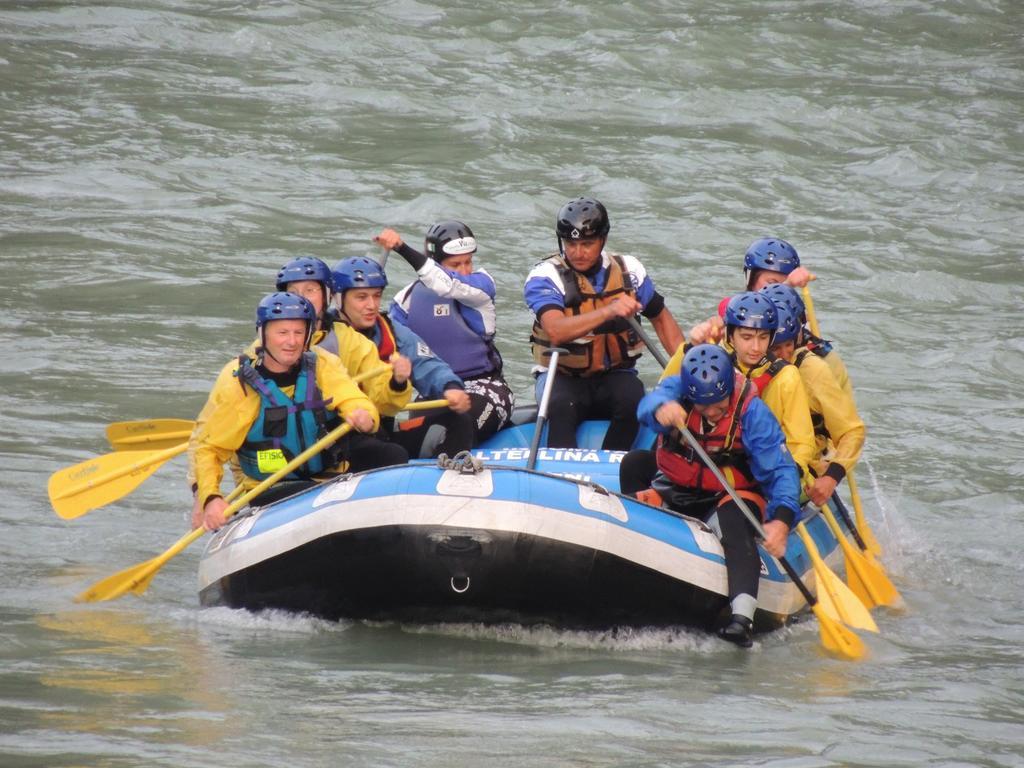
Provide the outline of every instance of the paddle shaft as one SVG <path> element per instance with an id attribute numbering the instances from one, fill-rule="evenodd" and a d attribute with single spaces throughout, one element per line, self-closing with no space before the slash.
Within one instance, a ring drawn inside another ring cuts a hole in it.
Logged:
<path id="1" fill-rule="evenodd" d="M 817 319 L 812 297 L 808 286 L 804 285 L 801 290 L 802 296 L 804 300 L 806 315 L 811 332 L 816 336 L 820 336 L 820 328 Z"/>
<path id="2" fill-rule="evenodd" d="M 834 492 L 832 498 L 841 517 L 844 523 L 853 536 L 859 548 L 863 551 L 867 551 L 867 546 L 864 540 L 861 536 L 856 526 L 838 492 Z"/>
<path id="3" fill-rule="evenodd" d="M 543 430 L 546 423 L 550 395 L 557 372 L 557 362 L 560 354 L 568 351 L 563 348 L 555 347 L 543 352 L 550 357 L 547 375 L 544 385 L 541 399 L 538 409 L 538 415 L 526 467 L 529 471 L 535 469 L 537 464 L 540 442 Z"/>
<path id="4" fill-rule="evenodd" d="M 753 513 L 744 500 L 735 490 L 718 467 L 689 430 L 685 426 L 680 429 L 682 437 L 698 455 L 740 509 L 762 539 L 766 539 L 766 533 L 760 521 Z M 814 606 L 817 602 L 817 598 L 810 592 L 788 560 L 784 556 L 776 558 L 787 574 L 802 594 L 809 605 Z"/>
<path id="5" fill-rule="evenodd" d="M 199 527 L 186 534 L 167 550 L 157 557 L 126 569 L 98 582 L 77 597 L 76 601 L 93 602 L 114 599 L 130 591 L 140 594 L 145 590 L 155 574 L 168 561 L 204 534 L 206 529 Z M 224 519 L 228 519 L 253 499 L 306 462 L 315 455 L 338 440 L 353 428 L 350 424 L 344 422 L 257 485 L 228 505 L 224 512 Z M 237 492 L 238 487 L 229 497 Z"/>
<path id="6" fill-rule="evenodd" d="M 667 366 L 668 360 L 664 353 L 656 346 L 650 336 L 645 332 L 640 324 L 635 317 L 631 316 L 626 318 L 627 323 L 643 342 L 656 360 L 663 369 Z"/>

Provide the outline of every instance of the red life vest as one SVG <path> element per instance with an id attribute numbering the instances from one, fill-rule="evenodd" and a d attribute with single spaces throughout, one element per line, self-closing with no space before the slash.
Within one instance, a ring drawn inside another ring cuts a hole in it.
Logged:
<path id="1" fill-rule="evenodd" d="M 770 363 L 760 374 L 751 377 L 750 381 L 757 386 L 757 393 L 763 393 L 767 388 L 774 378 L 785 366 L 789 364 L 786 360 L 769 355 Z"/>
<path id="2" fill-rule="evenodd" d="M 704 420 L 695 409 L 691 409 L 687 419 L 687 427 L 735 489 L 753 489 L 759 486 L 751 476 L 742 439 L 742 417 L 757 392 L 756 386 L 737 373 L 728 412 L 706 434 L 703 430 Z M 676 433 L 659 437 L 656 455 L 658 469 L 676 486 L 714 492 L 725 492 L 724 488 L 691 448 L 680 441 Z"/>
<path id="3" fill-rule="evenodd" d="M 397 349 L 397 343 L 393 332 L 390 325 L 390 318 L 383 314 L 379 314 L 377 318 L 377 324 L 380 335 L 380 340 L 377 344 L 378 353 L 380 360 L 387 362 Z"/>

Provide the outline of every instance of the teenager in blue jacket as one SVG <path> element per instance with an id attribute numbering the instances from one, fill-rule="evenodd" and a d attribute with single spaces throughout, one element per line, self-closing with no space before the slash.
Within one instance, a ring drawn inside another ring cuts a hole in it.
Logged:
<path id="1" fill-rule="evenodd" d="M 696 345 L 684 357 L 680 374 L 666 378 L 639 403 L 638 420 L 660 434 L 654 457 L 658 467 L 650 490 L 637 492 L 638 498 L 704 520 L 720 533 L 728 575 L 731 618 L 718 632 L 722 638 L 748 648 L 752 643 L 752 622 L 757 603 L 760 563 L 754 529 L 713 473 L 680 436 L 679 429 L 688 428 L 740 496 L 761 512 L 766 536 L 764 547 L 773 556 L 783 557 L 790 528 L 799 521 L 799 475 L 778 422 L 756 393 L 756 386 L 735 371 L 727 353 L 717 345 Z M 630 463 L 623 461 L 623 492 L 627 492 Z"/>

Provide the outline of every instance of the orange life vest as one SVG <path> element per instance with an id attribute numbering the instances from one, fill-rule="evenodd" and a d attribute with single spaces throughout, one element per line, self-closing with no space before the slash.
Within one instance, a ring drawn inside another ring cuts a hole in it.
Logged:
<path id="1" fill-rule="evenodd" d="M 632 367 L 643 350 L 643 343 L 624 318 L 618 318 L 600 325 L 584 336 L 562 345 L 569 353 L 559 356 L 558 367 L 560 373 L 582 377 L 605 371 Z M 565 289 L 563 312 L 569 318 L 601 308 L 621 294 L 634 294 L 634 289 L 628 279 L 624 264 L 620 256 L 611 253 L 608 277 L 603 291 L 598 292 L 584 275 L 571 268 L 560 255 L 552 255 L 548 260 L 556 267 Z M 546 366 L 549 360 L 542 353 L 553 346 L 549 337 L 536 318 L 530 337 L 534 359 L 540 364 Z"/>

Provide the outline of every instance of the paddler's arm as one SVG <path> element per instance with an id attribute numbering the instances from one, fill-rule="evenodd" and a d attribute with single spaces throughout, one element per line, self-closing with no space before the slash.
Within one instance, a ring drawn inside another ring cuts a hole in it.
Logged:
<path id="1" fill-rule="evenodd" d="M 808 356 L 800 368 L 809 397 L 813 394 L 813 399 L 824 420 L 825 427 L 829 434 L 834 450 L 824 467 L 818 466 L 819 474 L 807 494 L 818 507 L 826 503 L 847 473 L 853 469 L 860 457 L 865 438 L 865 426 L 859 415 L 852 397 L 840 388 L 826 363 L 812 354 Z"/>
<path id="2" fill-rule="evenodd" d="M 741 437 L 752 474 L 760 486 L 766 500 L 765 549 L 775 557 L 784 556 L 788 532 L 800 517 L 799 496 L 800 490 L 799 471 L 787 448 L 785 437 L 774 415 L 763 402 L 755 398 L 749 404 L 742 416 Z"/>
<path id="3" fill-rule="evenodd" d="M 634 316 L 641 311 L 643 305 L 630 295 L 622 294 L 617 296 L 609 303 L 596 309 L 576 315 L 568 316 L 559 308 L 551 306 L 541 311 L 538 321 L 551 340 L 552 345 L 558 346 L 588 335 L 604 324 L 623 318 Z"/>
<path id="4" fill-rule="evenodd" d="M 677 322 L 667 307 L 663 306 L 660 312 L 649 319 L 663 346 L 669 355 L 673 355 L 683 344 L 685 340 L 683 333 Z"/>
<path id="5" fill-rule="evenodd" d="M 385 229 L 373 240 L 382 246 L 399 254 L 416 272 L 423 285 L 440 297 L 450 297 L 460 303 L 473 308 L 485 307 L 494 301 L 496 293 L 496 286 L 492 277 L 483 270 L 479 270 L 467 275 L 461 275 L 445 268 L 437 261 L 430 258 L 403 242 L 399 234 L 394 229 Z"/>
<path id="6" fill-rule="evenodd" d="M 682 383 L 680 377 L 676 375 L 664 379 L 650 392 L 645 395 L 638 406 L 637 417 L 640 423 L 661 434 L 665 434 L 669 432 L 672 426 L 685 423 L 686 413 L 680 402 L 682 395 Z"/>
<path id="7" fill-rule="evenodd" d="M 259 396 L 250 390 L 243 391 L 237 378 L 232 375 L 232 370 L 238 364 L 230 364 L 222 372 L 215 384 L 204 410 L 207 414 L 206 428 L 198 437 L 195 453 L 196 493 L 203 510 L 202 523 L 208 530 L 216 530 L 224 524 L 223 513 L 227 506 L 221 495 L 220 487 L 224 464 L 229 461 L 243 443 L 259 409 Z"/>

